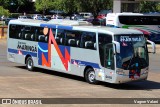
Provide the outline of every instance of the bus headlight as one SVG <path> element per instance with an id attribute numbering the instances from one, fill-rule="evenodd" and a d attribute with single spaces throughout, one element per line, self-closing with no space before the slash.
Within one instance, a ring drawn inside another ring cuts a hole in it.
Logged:
<path id="1" fill-rule="evenodd" d="M 100 69 L 100 73 L 99 71 L 98 76 L 102 78 L 102 80 L 105 80 L 105 75 L 104 71 Z"/>
<path id="2" fill-rule="evenodd" d="M 122 69 L 118 69 L 117 68 L 116 73 L 120 75 L 124 75 L 124 71 Z"/>

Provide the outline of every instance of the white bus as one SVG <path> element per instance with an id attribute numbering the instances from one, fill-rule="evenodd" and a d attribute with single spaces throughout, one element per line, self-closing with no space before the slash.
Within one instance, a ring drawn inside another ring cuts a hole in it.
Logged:
<path id="1" fill-rule="evenodd" d="M 107 13 L 106 21 L 106 25 L 111 27 L 120 28 L 135 29 L 140 31 L 143 32 L 146 38 L 154 42 L 160 42 L 160 14 L 149 14 L 133 13 L 109 13 L 108 15 Z"/>
<path id="2" fill-rule="evenodd" d="M 7 37 L 8 49 L 7 56 L 9 61 L 18 63 L 25 64 L 27 69 L 31 71 L 35 67 L 43 68 L 70 74 L 80 76 L 85 78 L 87 82 L 91 83 L 95 83 L 98 81 L 102 81 L 112 83 L 122 83 L 129 82 L 135 80 L 143 80 L 147 79 L 149 66 L 149 60 L 148 51 L 145 38 L 142 32 L 135 30 L 124 29 L 118 28 L 110 28 L 93 26 L 88 23 L 84 21 L 78 22 L 79 21 L 62 20 L 54 19 L 50 21 L 46 22 L 35 20 L 23 19 L 25 20 L 10 20 L 8 27 L 8 39 Z M 148 40 L 148 42 L 152 44 L 153 50 L 153 54 L 155 51 L 155 47 L 154 43 Z"/>

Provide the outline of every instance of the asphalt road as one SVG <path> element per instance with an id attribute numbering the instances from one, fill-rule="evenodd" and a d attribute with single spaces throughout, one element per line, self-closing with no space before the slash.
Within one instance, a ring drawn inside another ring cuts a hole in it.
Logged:
<path id="1" fill-rule="evenodd" d="M 14 63 L 7 61 L 6 56 L 6 40 L 0 40 L 0 98 L 160 98 L 160 54 L 150 54 L 150 70 L 148 80 L 146 81 L 127 83 L 119 85 L 115 85 L 107 83 L 100 82 L 98 85 L 92 85 L 85 82 L 83 78 L 66 74 L 61 73 L 53 71 L 41 69 L 36 68 L 35 72 L 31 72 L 27 70 L 26 70 L 24 65 Z M 77 106 L 73 101 L 73 105 L 66 105 L 69 106 Z M 119 107 L 121 105 L 114 105 Z M 93 107 L 97 107 L 94 104 Z M 82 105 L 77 105 L 80 106 L 84 106 Z M 5 107 L 1 105 L 0 105 L 0 106 Z M 153 105 L 156 106 L 158 105 Z"/>

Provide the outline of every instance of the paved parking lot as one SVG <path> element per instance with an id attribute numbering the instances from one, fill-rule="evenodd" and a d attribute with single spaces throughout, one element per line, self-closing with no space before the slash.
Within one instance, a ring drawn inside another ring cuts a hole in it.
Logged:
<path id="1" fill-rule="evenodd" d="M 24 65 L 12 63 L 7 61 L 6 56 L 6 40 L 0 40 L 0 98 L 160 98 L 160 54 L 150 54 L 150 71 L 149 76 L 147 81 L 136 82 L 132 83 L 128 83 L 119 85 L 115 85 L 106 83 L 102 83 L 102 82 L 97 85 L 92 85 L 85 82 L 83 78 L 66 74 L 61 73 L 53 71 L 41 69 L 36 68 L 35 72 L 31 72 L 27 70 L 26 70 Z M 58 106 L 70 106 L 74 107 L 78 104 L 73 104 L 71 105 L 55 105 Z M 4 107 L 4 105 L 0 105 L 0 107 Z M 84 106 L 86 105 L 77 105 L 79 106 Z M 95 105 L 91 107 L 98 107 Z M 123 106 L 121 105 L 114 105 L 117 106 Z M 92 105 L 88 105 L 86 106 L 91 106 Z M 149 107 L 152 105 L 148 105 Z M 159 105 L 155 105 L 153 106 L 157 106 Z"/>

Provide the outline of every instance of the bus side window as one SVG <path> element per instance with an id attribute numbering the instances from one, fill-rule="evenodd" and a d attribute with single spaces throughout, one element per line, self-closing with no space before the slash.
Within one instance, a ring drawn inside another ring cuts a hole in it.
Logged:
<path id="1" fill-rule="evenodd" d="M 24 39 L 27 40 L 31 40 L 31 33 L 30 35 L 31 31 L 31 27 L 30 26 L 26 26 L 24 32 Z"/>
<path id="2" fill-rule="evenodd" d="M 41 42 L 45 42 L 45 36 L 43 35 L 39 35 L 38 37 L 38 41 Z"/>
<path id="3" fill-rule="evenodd" d="M 82 37 L 81 47 L 84 48 L 89 49 L 96 50 L 96 33 L 90 32 L 83 32 Z"/>
<path id="4" fill-rule="evenodd" d="M 33 34 L 31 34 L 31 41 L 35 41 L 35 35 Z"/>
<path id="5" fill-rule="evenodd" d="M 35 32 L 34 33 L 35 37 L 35 41 L 38 41 L 38 35 L 39 37 L 38 33 L 39 35 L 38 31 L 39 33 L 39 28 L 37 27 L 35 27 Z"/>
<path id="6" fill-rule="evenodd" d="M 56 29 L 52 28 L 52 32 L 54 37 L 56 36 Z"/>
<path id="7" fill-rule="evenodd" d="M 31 35 L 27 33 L 25 33 L 24 38 L 25 36 L 25 40 L 30 40 L 31 39 Z"/>
<path id="8" fill-rule="evenodd" d="M 57 44 L 60 45 L 64 45 L 65 43 L 65 35 L 64 30 L 60 29 L 58 29 L 57 36 L 55 37 L 57 41 Z"/>
<path id="9" fill-rule="evenodd" d="M 36 34 L 38 38 L 38 42 L 43 42 L 48 43 L 48 38 L 49 40 L 48 35 L 49 37 L 49 32 L 45 35 L 43 32 L 44 28 L 42 27 L 38 27 L 37 32 L 37 34 Z"/>
<path id="10" fill-rule="evenodd" d="M 80 46 L 80 39 L 81 33 L 78 31 L 66 31 L 66 41 L 65 39 L 66 43 L 65 45 L 67 46 L 78 47 Z"/>
<path id="11" fill-rule="evenodd" d="M 12 38 L 19 39 L 23 39 L 23 34 L 22 36 L 23 31 L 22 33 L 21 30 L 24 26 L 20 25 L 10 25 L 9 28 L 9 37 Z"/>
<path id="12" fill-rule="evenodd" d="M 17 26 L 15 25 L 10 25 L 9 28 L 9 37 L 12 38 L 17 38 L 17 31 L 16 30 Z"/>
<path id="13" fill-rule="evenodd" d="M 56 33 L 56 29 L 52 28 L 52 29 L 50 27 L 48 34 L 48 36 L 46 38 L 47 41 L 49 41 L 49 36 L 53 36 L 57 42 Z M 52 31 L 52 34 L 54 35 L 49 34 L 51 29 Z M 53 42 L 50 43 L 53 44 Z M 59 43 L 58 41 L 57 43 Z"/>
<path id="14" fill-rule="evenodd" d="M 81 40 L 82 32 L 78 31 L 75 32 L 76 38 L 76 47 L 80 47 Z"/>
<path id="15" fill-rule="evenodd" d="M 20 26 L 18 27 L 22 29 L 19 30 L 18 39 L 24 39 L 24 31 L 25 33 L 24 29 L 25 31 L 24 26 L 20 27 Z"/>
<path id="16" fill-rule="evenodd" d="M 102 66 L 104 67 L 105 65 L 104 61 L 105 63 L 104 59 L 104 55 L 105 51 L 104 52 L 106 44 L 108 44 L 112 43 L 112 39 L 111 35 L 110 35 L 99 33 L 98 36 L 98 41 L 99 51 L 100 61 Z"/>
<path id="17" fill-rule="evenodd" d="M 76 46 L 76 42 L 75 37 L 76 36 L 73 31 L 66 31 L 65 45 L 67 46 L 71 46 L 75 47 Z"/>
<path id="18" fill-rule="evenodd" d="M 45 34 L 43 33 L 45 37 L 45 41 L 43 42 L 48 43 L 49 39 L 49 27 L 48 30 L 47 34 Z"/>
<path id="19" fill-rule="evenodd" d="M 30 34 L 31 37 L 30 38 L 31 41 L 36 41 L 36 39 L 35 35 L 36 37 L 35 33 L 36 27 L 31 27 Z"/>

